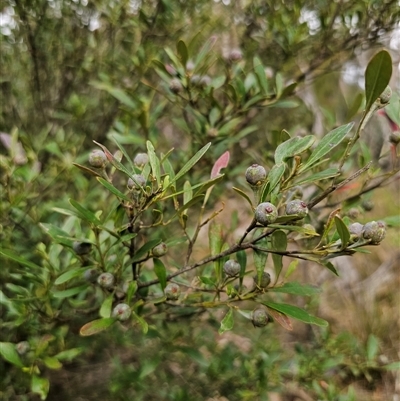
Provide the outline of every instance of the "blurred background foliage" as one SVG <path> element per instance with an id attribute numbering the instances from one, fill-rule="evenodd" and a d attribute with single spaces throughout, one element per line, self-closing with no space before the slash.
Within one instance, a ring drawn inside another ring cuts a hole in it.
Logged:
<path id="1" fill-rule="evenodd" d="M 58 245 L 52 245 L 38 223 L 60 224 L 60 217 L 52 208 L 65 207 L 70 196 L 94 209 L 108 200 L 91 179 L 71 164 L 84 162 L 95 140 L 108 145 L 113 135 L 134 154 L 145 149 L 145 139 L 150 139 L 163 153 L 174 147 L 176 164 L 210 140 L 215 146 L 210 157 L 196 166 L 195 175 L 205 177 L 219 153 L 229 148 L 232 157 L 226 189 L 242 179 L 244 169 L 253 162 L 273 161 L 274 137 L 283 129 L 298 135 L 311 132 L 318 135 L 359 116 L 362 106 L 360 82 L 367 60 L 380 47 L 391 49 L 395 67 L 398 62 L 400 6 L 397 0 L 317 1 L 216 1 L 202 0 L 176 1 L 4 0 L 0 3 L 1 177 L 1 244 L 37 264 L 51 245 L 55 258 L 63 257 Z M 16 273 L 17 263 L 3 258 L 0 272 L 1 340 L 16 343 L 29 339 L 38 342 L 41 335 L 51 330 L 54 338 L 45 340 L 48 356 L 60 348 L 77 349 L 80 356 L 66 355 L 62 369 L 44 361 L 43 372 L 51 381 L 49 400 L 292 400 L 392 400 L 400 390 L 400 379 L 395 370 L 381 368 L 398 359 L 399 306 L 398 284 L 399 234 L 389 237 L 372 256 L 359 255 L 351 260 L 345 258 L 337 265 L 342 277 L 334 279 L 310 265 L 298 277 L 324 287 L 323 297 L 306 301 L 309 307 L 332 323 L 329 329 L 313 328 L 298 324 L 290 334 L 275 326 L 254 330 L 246 323 L 236 322 L 235 333 L 217 334 L 220 315 L 213 311 L 197 317 L 158 315 L 146 337 L 138 330 L 124 332 L 119 326 L 97 337 L 80 338 L 77 331 L 86 322 L 85 315 L 70 322 L 42 322 L 42 327 L 36 326 L 36 319 L 11 324 L 6 315 L 7 298 L 24 288 L 24 276 Z M 180 39 L 186 43 L 190 55 L 181 72 L 207 77 L 194 91 L 196 97 L 174 97 L 169 84 L 177 64 L 171 58 Z M 18 368 L 0 359 L 0 397 L 6 400 L 36 400 L 28 375 L 21 375 Z M 378 219 L 398 213 L 398 206 L 389 198 L 398 199 L 398 182 L 389 187 L 362 199 L 375 202 L 375 210 L 359 206 L 362 216 Z M 269 104 L 256 99 L 256 56 L 274 90 L 265 89 Z M 295 82 L 299 84 L 279 100 L 274 97 L 278 90 Z M 209 50 L 200 64 L 188 67 L 207 45 Z M 399 71 L 394 68 L 392 89 L 399 91 Z M 241 60 L 229 60 L 232 50 L 241 50 Z M 233 90 L 222 85 L 226 76 L 231 81 Z M 240 213 L 240 203 L 227 206 Z"/>

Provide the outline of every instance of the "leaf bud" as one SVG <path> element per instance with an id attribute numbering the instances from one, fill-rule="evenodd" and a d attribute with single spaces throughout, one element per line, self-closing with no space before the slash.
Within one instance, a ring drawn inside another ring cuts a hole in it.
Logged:
<path id="1" fill-rule="evenodd" d="M 123 303 L 119 303 L 121 304 L 116 305 L 112 312 L 112 317 L 116 317 L 119 321 L 125 321 L 130 317 L 131 313 L 131 309 L 128 304 Z"/>
<path id="2" fill-rule="evenodd" d="M 379 100 L 380 98 L 380 103 L 383 105 L 389 103 L 390 99 L 392 95 L 392 91 L 390 87 L 391 86 L 387 86 L 383 92 L 381 94 Z"/>
<path id="3" fill-rule="evenodd" d="M 308 213 L 308 209 L 307 204 L 303 201 L 299 199 L 295 199 L 287 203 L 286 208 L 286 214 L 289 215 L 296 215 L 300 217 L 306 217 Z"/>
<path id="4" fill-rule="evenodd" d="M 96 149 L 92 151 L 89 156 L 89 163 L 92 167 L 99 168 L 104 168 L 107 162 L 107 158 L 104 152 L 98 149 Z"/>
<path id="5" fill-rule="evenodd" d="M 98 284 L 102 287 L 106 289 L 110 289 L 114 286 L 115 280 L 114 275 L 110 273 L 101 273 L 97 279 Z"/>
<path id="6" fill-rule="evenodd" d="M 252 315 L 252 322 L 255 328 L 256 327 L 265 327 L 268 323 L 269 319 L 267 311 L 263 308 L 257 308 L 253 310 Z"/>
<path id="7" fill-rule="evenodd" d="M 231 259 L 227 261 L 226 261 L 223 267 L 223 269 L 225 273 L 228 277 L 234 277 L 238 275 L 241 269 L 241 267 L 239 263 L 236 261 Z"/>
<path id="8" fill-rule="evenodd" d="M 268 202 L 263 202 L 257 206 L 255 213 L 255 220 L 259 223 L 264 226 L 266 226 L 271 223 L 272 223 L 277 219 L 278 213 L 276 207 L 272 204 Z"/>
<path id="9" fill-rule="evenodd" d="M 165 295 L 168 300 L 178 300 L 179 297 L 181 292 L 180 289 L 179 285 L 175 283 L 170 283 L 165 287 L 164 292 Z"/>
<path id="10" fill-rule="evenodd" d="M 259 186 L 263 184 L 266 178 L 267 174 L 265 169 L 262 165 L 254 164 L 246 169 L 245 177 L 248 183 L 253 186 Z"/>
<path id="11" fill-rule="evenodd" d="M 164 256 L 167 252 L 167 245 L 163 242 L 162 242 L 156 246 L 152 249 L 152 252 L 153 256 L 158 257 Z"/>

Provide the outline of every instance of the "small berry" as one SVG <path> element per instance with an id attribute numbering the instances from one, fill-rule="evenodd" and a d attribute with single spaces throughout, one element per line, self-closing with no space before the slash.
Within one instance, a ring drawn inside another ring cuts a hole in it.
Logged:
<path id="1" fill-rule="evenodd" d="M 289 215 L 296 215 L 300 217 L 306 217 L 308 213 L 308 209 L 307 204 L 303 201 L 299 199 L 295 199 L 287 203 L 286 208 L 286 214 Z"/>
<path id="2" fill-rule="evenodd" d="M 134 190 L 139 190 L 139 189 L 144 187 L 146 183 L 146 180 L 143 175 L 139 174 L 134 174 L 131 179 L 129 177 L 127 185 L 129 189 Z"/>
<path id="3" fill-rule="evenodd" d="M 228 60 L 232 62 L 236 62 L 241 60 L 243 56 L 241 50 L 239 49 L 233 49 L 229 54 L 228 56 Z"/>
<path id="4" fill-rule="evenodd" d="M 230 277 L 234 277 L 238 275 L 241 269 L 241 267 L 239 263 L 237 261 L 233 260 L 229 260 L 224 264 L 223 269 L 226 275 Z"/>
<path id="5" fill-rule="evenodd" d="M 359 209 L 357 208 L 352 208 L 347 211 L 347 216 L 352 219 L 357 219 L 359 217 L 360 213 Z"/>
<path id="6" fill-rule="evenodd" d="M 124 303 L 119 303 L 121 304 L 116 305 L 112 312 L 112 317 L 116 317 L 117 319 L 121 321 L 125 321 L 129 318 L 131 314 L 131 311 L 130 306 Z"/>
<path id="7" fill-rule="evenodd" d="M 368 212 L 369 211 L 373 210 L 374 206 L 374 202 L 370 200 L 364 200 L 361 205 L 364 210 Z"/>
<path id="8" fill-rule="evenodd" d="M 106 289 L 111 289 L 114 285 L 115 279 L 113 274 L 109 273 L 101 273 L 97 279 L 98 284 L 102 287 Z"/>
<path id="9" fill-rule="evenodd" d="M 252 313 L 252 322 L 255 328 L 256 327 L 264 327 L 268 324 L 269 318 L 267 312 L 264 308 L 256 308 Z"/>
<path id="10" fill-rule="evenodd" d="M 142 167 L 146 164 L 148 163 L 149 159 L 148 155 L 145 153 L 138 153 L 134 158 L 133 163 L 138 167 Z"/>
<path id="11" fill-rule="evenodd" d="M 99 273 L 96 269 L 92 268 L 85 270 L 85 271 L 83 275 L 85 280 L 91 283 L 92 283 L 96 282 L 99 275 Z"/>
<path id="12" fill-rule="evenodd" d="M 107 158 L 104 152 L 100 150 L 96 149 L 92 151 L 89 156 L 89 164 L 93 167 L 98 168 L 104 168 L 107 162 Z"/>
<path id="13" fill-rule="evenodd" d="M 353 223 L 348 227 L 350 234 L 352 242 L 357 242 L 362 236 L 362 234 L 364 226 L 361 224 L 357 222 L 356 222 L 354 223 Z"/>
<path id="14" fill-rule="evenodd" d="M 92 244 L 91 243 L 85 242 L 74 241 L 72 246 L 75 253 L 80 256 L 89 254 L 90 253 L 92 248 Z"/>
<path id="15" fill-rule="evenodd" d="M 400 142 L 400 131 L 396 131 L 391 133 L 390 132 L 389 138 L 389 142 L 390 142 L 395 145 L 398 145 Z"/>
<path id="16" fill-rule="evenodd" d="M 363 228 L 362 233 L 363 238 L 368 240 L 369 239 L 371 240 L 371 244 L 378 244 L 385 238 L 386 232 L 386 226 L 384 222 L 382 221 L 373 221 L 365 224 Z"/>
<path id="17" fill-rule="evenodd" d="M 380 102 L 381 104 L 385 104 L 389 103 L 390 99 L 392 95 L 392 91 L 390 87 L 388 86 L 387 86 L 380 96 Z"/>
<path id="18" fill-rule="evenodd" d="M 170 89 L 172 93 L 177 94 L 182 91 L 183 87 L 182 84 L 179 79 L 175 78 L 170 81 L 169 88 Z"/>
<path id="19" fill-rule="evenodd" d="M 268 287 L 271 281 L 271 278 L 269 273 L 264 271 L 259 279 L 258 274 L 253 277 L 254 283 L 256 286 L 262 289 L 264 289 Z"/>
<path id="20" fill-rule="evenodd" d="M 262 185 L 266 178 L 267 174 L 265 169 L 262 165 L 254 164 L 248 168 L 247 169 L 245 175 L 245 177 L 248 183 L 253 186 L 258 186 Z"/>
<path id="21" fill-rule="evenodd" d="M 205 76 L 201 77 L 199 82 L 200 86 L 205 87 L 210 85 L 212 81 L 210 77 L 207 75 L 203 75 Z"/>
<path id="22" fill-rule="evenodd" d="M 265 202 L 258 205 L 255 212 L 255 220 L 259 223 L 264 226 L 266 226 L 271 223 L 272 223 L 277 219 L 278 213 L 276 207 L 272 204 L 268 202 Z"/>
<path id="23" fill-rule="evenodd" d="M 164 256 L 167 252 L 167 245 L 163 242 L 162 242 L 156 246 L 152 249 L 152 252 L 153 256 L 158 257 Z"/>
<path id="24" fill-rule="evenodd" d="M 168 300 L 176 300 L 179 298 L 180 294 L 180 288 L 178 284 L 174 283 L 170 283 L 165 287 L 164 292 L 165 295 Z"/>
<path id="25" fill-rule="evenodd" d="M 26 341 L 22 341 L 16 344 L 16 351 L 17 351 L 19 355 L 23 355 L 27 353 L 30 349 L 30 344 Z"/>
<path id="26" fill-rule="evenodd" d="M 188 60 L 186 64 L 186 71 L 191 72 L 195 69 L 195 65 L 193 61 L 192 60 Z"/>

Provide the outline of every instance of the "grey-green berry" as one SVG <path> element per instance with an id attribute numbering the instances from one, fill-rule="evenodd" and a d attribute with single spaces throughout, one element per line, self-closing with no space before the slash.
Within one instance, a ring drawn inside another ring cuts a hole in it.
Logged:
<path id="1" fill-rule="evenodd" d="M 144 187 L 146 183 L 146 180 L 143 175 L 139 174 L 134 174 L 131 179 L 129 177 L 127 185 L 129 189 L 134 190 L 139 190 L 139 189 Z"/>
<path id="2" fill-rule="evenodd" d="M 177 94 L 182 91 L 183 87 L 182 84 L 179 79 L 175 78 L 170 81 L 169 88 L 170 89 L 172 93 Z"/>
<path id="3" fill-rule="evenodd" d="M 267 312 L 264 308 L 256 308 L 252 313 L 252 322 L 255 328 L 256 327 L 264 327 L 268 324 L 269 318 Z"/>
<path id="4" fill-rule="evenodd" d="M 357 208 L 352 208 L 347 211 L 347 216 L 351 218 L 352 219 L 357 219 L 359 217 L 360 213 L 359 209 Z"/>
<path id="5" fill-rule="evenodd" d="M 149 159 L 148 155 L 145 153 L 138 153 L 134 158 L 133 163 L 138 167 L 142 167 L 146 164 L 148 163 Z"/>
<path id="6" fill-rule="evenodd" d="M 308 215 L 308 209 L 307 204 L 303 201 L 299 199 L 295 199 L 287 203 L 286 208 L 286 214 L 289 215 L 296 215 L 300 217 L 304 217 Z"/>
<path id="7" fill-rule="evenodd" d="M 392 91 L 390 87 L 388 86 L 387 86 L 380 96 L 380 100 L 381 104 L 385 104 L 389 103 L 390 99 L 392 95 Z"/>
<path id="8" fill-rule="evenodd" d="M 363 238 L 367 240 L 371 240 L 371 244 L 378 244 L 385 238 L 386 232 L 386 226 L 384 222 L 382 221 L 373 221 L 365 224 L 363 228 L 362 233 Z"/>
<path id="9" fill-rule="evenodd" d="M 255 213 L 255 220 L 259 223 L 264 226 L 266 226 L 271 223 L 272 223 L 277 219 L 278 213 L 276 207 L 272 204 L 268 202 L 263 202 L 257 206 Z"/>
<path id="10" fill-rule="evenodd" d="M 363 231 L 364 225 L 361 224 L 357 222 L 355 222 L 348 226 L 349 231 L 352 241 L 356 242 L 357 241 L 362 237 L 362 233 Z"/>
<path id="11" fill-rule="evenodd" d="M 83 275 L 85 280 L 91 283 L 92 283 L 96 282 L 99 275 L 99 274 L 98 270 L 97 270 L 93 268 L 85 270 L 85 271 Z"/>
<path id="12" fill-rule="evenodd" d="M 26 341 L 22 341 L 16 344 L 16 351 L 17 351 L 19 355 L 23 355 L 27 353 L 30 349 L 30 344 Z"/>
<path id="13" fill-rule="evenodd" d="M 229 61 L 234 62 L 240 61 L 241 60 L 243 56 L 241 51 L 239 50 L 241 49 L 232 49 L 228 56 Z"/>
<path id="14" fill-rule="evenodd" d="M 115 280 L 114 275 L 110 273 L 103 273 L 98 276 L 97 281 L 100 286 L 106 289 L 110 289 L 114 286 Z"/>
<path id="15" fill-rule="evenodd" d="M 92 248 L 92 244 L 87 242 L 74 241 L 72 246 L 75 253 L 80 256 L 89 254 L 90 253 Z"/>
<path id="16" fill-rule="evenodd" d="M 254 164 L 247 168 L 245 175 L 245 177 L 248 183 L 253 186 L 259 186 L 263 184 L 266 178 L 267 174 L 265 169 L 262 165 Z"/>
<path id="17" fill-rule="evenodd" d="M 170 283 L 165 287 L 164 292 L 165 295 L 168 300 L 177 300 L 179 297 L 181 292 L 180 289 L 179 285 L 175 283 Z"/>
<path id="18" fill-rule="evenodd" d="M 152 249 L 152 252 L 153 256 L 158 257 L 164 256 L 167 252 L 168 249 L 166 244 L 163 242 L 162 242 L 156 246 Z"/>
<path id="19" fill-rule="evenodd" d="M 364 200 L 361 205 L 364 210 L 368 212 L 369 211 L 373 210 L 374 206 L 374 202 L 371 200 Z"/>
<path id="20" fill-rule="evenodd" d="M 268 287 L 271 281 L 271 277 L 269 273 L 264 271 L 259 279 L 258 274 L 253 277 L 254 283 L 257 287 L 264 289 Z"/>
<path id="21" fill-rule="evenodd" d="M 231 260 L 226 261 L 223 267 L 223 269 L 226 275 L 230 277 L 234 277 L 238 275 L 241 269 L 241 267 L 239 263 L 237 261 L 233 260 L 229 259 Z"/>
<path id="22" fill-rule="evenodd" d="M 89 164 L 93 167 L 98 168 L 102 168 L 106 165 L 107 161 L 107 158 L 104 152 L 100 150 L 96 149 L 92 151 L 89 156 Z"/>
<path id="23" fill-rule="evenodd" d="M 123 303 L 119 303 L 121 304 L 116 305 L 112 312 L 112 317 L 116 317 L 119 321 L 125 321 L 130 317 L 131 313 L 131 309 L 128 304 Z"/>

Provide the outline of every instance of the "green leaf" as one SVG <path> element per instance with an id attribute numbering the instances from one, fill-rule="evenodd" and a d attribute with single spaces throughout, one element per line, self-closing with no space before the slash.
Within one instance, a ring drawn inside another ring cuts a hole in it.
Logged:
<path id="1" fill-rule="evenodd" d="M 19 367 L 23 367 L 24 366 L 16 350 L 15 344 L 8 342 L 0 342 L 0 353 L 3 358 L 7 361 Z"/>
<path id="2" fill-rule="evenodd" d="M 325 261 L 321 262 L 322 265 L 332 272 L 337 276 L 339 276 L 339 275 L 336 269 L 332 263 L 328 261 Z"/>
<path id="3" fill-rule="evenodd" d="M 396 371 L 400 370 L 400 361 L 396 361 L 398 362 L 394 362 L 384 366 L 382 367 L 386 370 L 392 371 Z"/>
<path id="4" fill-rule="evenodd" d="M 0 249 L 0 254 L 4 256 L 9 259 L 13 260 L 23 265 L 33 269 L 37 269 L 41 270 L 43 268 L 13 253 L 12 251 L 4 249 Z"/>
<path id="5" fill-rule="evenodd" d="M 382 219 L 389 227 L 400 227 L 400 214 L 392 216 L 390 216 L 386 217 Z"/>
<path id="6" fill-rule="evenodd" d="M 96 81 L 91 83 L 95 88 L 106 91 L 113 96 L 122 103 L 127 106 L 131 108 L 136 109 L 137 105 L 130 96 L 126 94 L 123 90 L 114 87 L 108 84 Z"/>
<path id="7" fill-rule="evenodd" d="M 240 279 L 242 279 L 245 273 L 246 268 L 247 264 L 247 256 L 245 251 L 243 250 L 241 250 L 237 252 L 236 255 L 237 260 L 241 267 L 239 275 Z"/>
<path id="8" fill-rule="evenodd" d="M 100 308 L 99 315 L 103 318 L 107 318 L 111 317 L 111 312 L 114 295 L 112 294 L 111 294 L 104 300 Z"/>
<path id="9" fill-rule="evenodd" d="M 91 267 L 84 267 L 82 268 L 75 268 L 63 273 L 56 279 L 54 283 L 55 285 L 59 285 L 64 283 L 74 278 L 79 276 L 81 277 L 84 272 Z"/>
<path id="10" fill-rule="evenodd" d="M 135 254 L 133 258 L 129 260 L 129 263 L 137 262 L 144 258 L 150 251 L 152 249 L 161 242 L 161 239 L 155 239 L 157 240 L 153 240 L 149 241 L 140 248 L 138 250 Z"/>
<path id="11" fill-rule="evenodd" d="M 80 331 L 80 335 L 83 336 L 90 336 L 98 333 L 105 330 L 110 327 L 110 326 L 116 322 L 116 318 L 102 318 L 90 322 L 81 327 Z"/>
<path id="12" fill-rule="evenodd" d="M 299 261 L 298 259 L 294 259 L 289 265 L 285 274 L 284 278 L 285 280 L 291 276 L 297 268 L 299 263 Z"/>
<path id="13" fill-rule="evenodd" d="M 178 180 L 186 174 L 202 157 L 207 151 L 211 145 L 211 142 L 207 144 L 198 151 L 181 169 L 171 181 L 170 185 Z"/>
<path id="14" fill-rule="evenodd" d="M 264 67 L 261 61 L 258 57 L 254 57 L 253 60 L 254 71 L 256 75 L 258 83 L 261 89 L 261 91 L 264 95 L 268 95 L 268 80 L 267 80 Z"/>
<path id="15" fill-rule="evenodd" d="M 313 316 L 303 309 L 297 307 L 292 305 L 280 303 L 268 302 L 261 302 L 267 307 L 278 311 L 286 315 L 306 323 L 326 327 L 328 326 L 328 322 L 320 318 Z"/>
<path id="16" fill-rule="evenodd" d="M 278 231 L 273 232 L 271 236 L 271 248 L 272 250 L 281 251 L 285 251 L 287 247 L 287 237 L 285 233 L 281 230 L 276 230 Z M 283 256 L 281 255 L 276 254 L 272 254 L 272 258 L 274 266 L 275 272 L 275 282 L 278 279 L 281 272 L 283 266 L 282 261 Z"/>
<path id="17" fill-rule="evenodd" d="M 228 311 L 221 322 L 218 332 L 220 335 L 227 331 L 229 331 L 233 329 L 234 321 L 233 316 L 233 312 L 231 307 Z"/>
<path id="18" fill-rule="evenodd" d="M 119 198 L 126 201 L 130 202 L 131 200 L 128 196 L 123 193 L 116 188 L 110 183 L 108 181 L 101 177 L 97 177 L 97 179 L 102 185 Z"/>
<path id="19" fill-rule="evenodd" d="M 273 166 L 268 175 L 269 186 L 268 190 L 270 194 L 280 182 L 282 177 L 283 177 L 285 170 L 285 164 L 283 163 L 278 163 Z"/>
<path id="20" fill-rule="evenodd" d="M 58 227 L 52 224 L 48 223 L 39 223 L 40 227 L 51 237 L 53 238 L 55 242 L 59 243 L 66 246 L 72 247 L 74 240 L 70 238 L 69 239 L 70 235 Z"/>
<path id="21" fill-rule="evenodd" d="M 74 358 L 78 356 L 83 352 L 84 352 L 84 348 L 74 348 L 63 351 L 54 356 L 59 360 L 65 360 L 70 361 L 74 359 Z"/>
<path id="22" fill-rule="evenodd" d="M 315 140 L 315 138 L 312 134 L 304 137 L 294 137 L 284 142 L 277 147 L 275 153 L 275 161 L 277 165 L 282 162 L 286 159 L 292 157 L 301 153 L 305 151 L 311 147 Z"/>
<path id="23" fill-rule="evenodd" d="M 153 260 L 154 266 L 154 270 L 157 277 L 159 279 L 162 290 L 164 290 L 166 286 L 166 280 L 167 274 L 165 266 L 161 260 L 157 258 L 154 258 Z"/>
<path id="24" fill-rule="evenodd" d="M 388 85 L 392 74 L 392 60 L 390 54 L 386 50 L 382 50 L 375 55 L 368 64 L 365 75 L 365 85 L 366 103 L 365 110 L 368 111 L 372 105 L 385 89 Z"/>
<path id="25" fill-rule="evenodd" d="M 286 283 L 281 286 L 270 288 L 269 291 L 272 292 L 286 293 L 291 294 L 303 296 L 311 296 L 317 294 L 321 292 L 321 289 L 317 287 L 310 285 L 303 285 L 297 282 L 288 282 L 290 283 Z"/>
<path id="26" fill-rule="evenodd" d="M 323 180 L 325 179 L 334 177 L 340 174 L 341 173 L 337 171 L 337 168 L 331 168 L 324 170 L 301 179 L 300 180 L 295 182 L 293 185 L 302 185 L 308 183 L 312 183 Z"/>
<path id="27" fill-rule="evenodd" d="M 197 195 L 189 201 L 182 206 L 182 207 L 178 209 L 177 213 L 180 214 L 184 213 L 183 212 L 204 199 L 204 195 L 202 193 L 201 195 Z"/>
<path id="28" fill-rule="evenodd" d="M 367 347 L 367 359 L 369 362 L 373 362 L 375 359 L 378 353 L 379 349 L 379 341 L 375 335 L 371 334 L 368 336 Z"/>
<path id="29" fill-rule="evenodd" d="M 126 303 L 129 305 L 131 301 L 133 296 L 136 292 L 138 288 L 138 286 L 137 281 L 131 281 L 128 286 L 127 292 L 126 295 Z"/>
<path id="30" fill-rule="evenodd" d="M 47 356 L 43 358 L 43 360 L 44 364 L 50 369 L 57 370 L 62 368 L 62 364 L 61 363 L 57 358 L 49 356 Z"/>
<path id="31" fill-rule="evenodd" d="M 247 194 L 239 188 L 233 187 L 232 189 L 245 199 L 249 204 L 251 207 L 253 211 L 254 207 L 251 200 Z"/>
<path id="32" fill-rule="evenodd" d="M 143 335 L 144 333 L 145 335 L 148 331 L 148 325 L 146 321 L 140 316 L 136 314 L 136 313 L 132 311 L 132 318 L 137 321 L 142 328 Z"/>
<path id="33" fill-rule="evenodd" d="M 354 123 L 351 123 L 344 125 L 337 128 L 325 135 L 315 148 L 305 164 L 299 168 L 299 173 L 300 173 L 308 169 L 313 165 L 320 160 L 333 149 L 340 144 L 353 127 Z"/>
<path id="34" fill-rule="evenodd" d="M 188 50 L 186 45 L 183 40 L 179 40 L 177 44 L 177 52 L 182 65 L 185 69 L 188 59 Z"/>
<path id="35" fill-rule="evenodd" d="M 260 251 L 258 250 L 254 250 L 253 253 L 253 258 L 258 277 L 261 278 L 261 276 L 264 271 L 268 256 L 267 252 Z M 261 247 L 262 248 L 267 248 L 268 244 L 268 242 L 267 238 L 264 238 L 257 242 L 257 246 Z M 257 235 L 256 231 L 253 235 Z"/>
<path id="36" fill-rule="evenodd" d="M 191 185 L 189 181 L 185 181 L 183 188 L 184 189 L 183 198 L 183 203 L 186 204 L 193 198 L 193 191 Z"/>
<path id="37" fill-rule="evenodd" d="M 71 297 L 80 293 L 84 291 L 88 288 L 89 284 L 86 284 L 78 287 L 74 287 L 66 290 L 60 291 L 53 291 L 52 293 L 53 297 L 58 298 L 66 298 Z"/>
<path id="38" fill-rule="evenodd" d="M 150 165 L 152 170 L 152 175 L 156 180 L 159 187 L 161 180 L 161 174 L 160 163 L 159 159 L 156 155 L 155 153 L 155 149 L 153 145 L 150 141 L 146 142 Z"/>
<path id="39" fill-rule="evenodd" d="M 336 215 L 334 218 L 337 231 L 341 240 L 342 246 L 341 244 L 341 249 L 345 249 L 349 242 L 350 238 L 350 234 L 348 229 L 346 225 L 341 218 Z"/>
<path id="40" fill-rule="evenodd" d="M 97 226 L 101 224 L 100 220 L 95 216 L 96 215 L 84 207 L 74 200 L 73 199 L 69 199 L 69 203 L 78 211 L 82 219 L 83 219 Z"/>
<path id="41" fill-rule="evenodd" d="M 35 374 L 32 375 L 31 384 L 31 391 L 34 393 L 39 394 L 41 400 L 45 400 L 47 397 L 49 391 L 50 385 L 49 380 L 46 378 L 38 376 Z"/>
<path id="42" fill-rule="evenodd" d="M 209 244 L 212 257 L 213 256 L 219 254 L 221 251 L 223 243 L 223 238 L 222 225 L 213 221 L 212 221 L 209 227 Z M 220 260 L 218 260 L 213 262 L 214 267 L 216 274 L 217 279 L 220 280 L 222 277 L 222 264 Z"/>
<path id="43" fill-rule="evenodd" d="M 275 223 L 267 225 L 270 228 L 274 228 L 284 230 L 294 231 L 303 234 L 311 236 L 319 236 L 319 234 L 314 230 L 306 227 L 300 226 L 286 225 L 274 224 Z"/>

